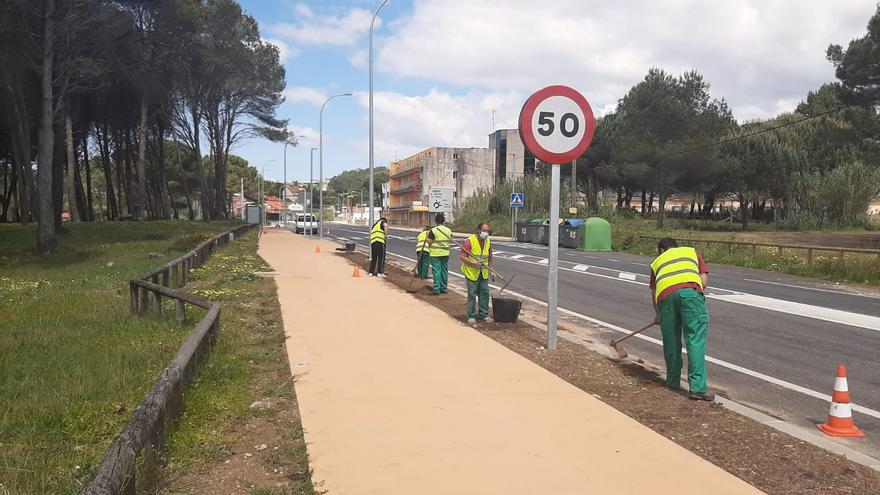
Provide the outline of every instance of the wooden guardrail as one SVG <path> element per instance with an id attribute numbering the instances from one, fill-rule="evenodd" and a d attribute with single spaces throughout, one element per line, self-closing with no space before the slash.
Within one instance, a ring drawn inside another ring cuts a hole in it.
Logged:
<path id="1" fill-rule="evenodd" d="M 766 247 L 777 249 L 779 255 L 782 255 L 785 249 L 806 251 L 807 264 L 813 265 L 814 260 L 814 252 L 832 252 L 836 253 L 839 264 L 843 265 L 845 253 L 850 253 L 870 255 L 875 255 L 877 258 L 877 264 L 880 265 L 880 249 L 854 248 L 850 248 L 831 246 L 785 244 L 711 239 L 675 238 L 676 240 L 693 244 L 698 243 L 704 244 L 710 249 L 713 244 L 728 245 L 728 252 L 732 252 L 733 246 L 750 246 L 753 255 L 756 255 L 758 247 Z M 665 237 L 657 236 L 639 236 L 643 239 L 659 240 Z"/>
<path id="2" fill-rule="evenodd" d="M 154 384 L 151 390 L 137 407 L 126 425 L 110 446 L 89 482 L 81 491 L 81 495 L 136 495 L 138 459 L 142 456 L 146 464 L 154 464 L 157 452 L 163 444 L 168 421 L 179 416 L 182 407 L 184 390 L 192 381 L 200 364 L 204 361 L 219 335 L 221 308 L 218 304 L 179 289 L 188 283 L 191 270 L 204 264 L 216 249 L 226 245 L 236 237 L 248 231 L 253 226 L 245 225 L 208 239 L 183 256 L 130 280 L 130 297 L 129 306 L 131 314 L 140 315 L 150 312 L 156 318 L 162 318 L 162 297 L 175 301 L 175 316 L 178 322 L 184 322 L 186 303 L 207 311 Z"/>

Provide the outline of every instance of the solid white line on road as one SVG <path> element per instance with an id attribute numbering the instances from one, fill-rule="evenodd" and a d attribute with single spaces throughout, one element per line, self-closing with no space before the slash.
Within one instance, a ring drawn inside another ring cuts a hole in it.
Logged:
<path id="1" fill-rule="evenodd" d="M 584 272 L 588 270 L 589 268 L 589 266 L 588 265 L 578 264 L 579 265 L 575 265 L 572 269 L 577 271 Z"/>
<path id="2" fill-rule="evenodd" d="M 792 391 L 828 402 L 832 401 L 830 395 L 820 393 L 802 386 L 783 380 L 707 355 L 706 360 L 717 365 L 787 389 Z M 602 320 L 596 319 L 568 309 L 560 307 L 559 311 L 569 315 L 629 335 L 632 331 Z M 855 404 L 851 404 L 853 410 L 880 419 L 880 411 Z M 504 289 L 509 293 L 539 305 L 547 307 L 547 303 L 518 292 L 508 289 Z M 641 334 L 633 337 L 662 346 L 661 340 Z M 393 253 L 388 254 L 413 262 L 417 260 Z M 460 278 L 465 278 L 462 274 L 450 271 L 449 274 Z M 489 284 L 493 288 L 499 291 L 501 287 L 495 284 Z"/>
<path id="3" fill-rule="evenodd" d="M 788 301 L 747 294 L 733 294 L 729 295 L 712 295 L 711 298 L 775 311 L 844 325 L 853 326 L 875 331 L 880 331 L 880 318 L 872 316 Z"/>
<path id="4" fill-rule="evenodd" d="M 865 294 L 848 292 L 844 292 L 839 290 L 834 290 L 811 287 L 775 282 L 753 279 L 742 279 L 745 281 L 781 286 L 799 289 L 838 294 L 844 293 L 844 295 L 875 299 L 880 299 L 877 295 Z"/>
<path id="5" fill-rule="evenodd" d="M 620 279 L 631 280 L 636 280 L 636 274 L 623 272 L 621 272 L 617 275 Z"/>

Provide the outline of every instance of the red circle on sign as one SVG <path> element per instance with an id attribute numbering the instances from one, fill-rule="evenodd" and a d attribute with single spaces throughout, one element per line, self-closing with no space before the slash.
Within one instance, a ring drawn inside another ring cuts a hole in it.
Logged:
<path id="1" fill-rule="evenodd" d="M 535 157 L 545 162 L 557 165 L 574 161 L 587 151 L 595 134 L 596 126 L 595 118 L 590 105 L 583 95 L 570 87 L 559 85 L 546 87 L 536 92 L 528 98 L 522 109 L 519 120 L 519 134 L 524 144 Z M 554 152 L 546 149 L 540 145 L 534 134 L 535 130 L 532 127 L 532 122 L 535 111 L 541 103 L 550 98 L 557 96 L 567 98 L 573 101 L 582 111 L 586 121 L 584 135 L 570 150 L 563 152 Z"/>

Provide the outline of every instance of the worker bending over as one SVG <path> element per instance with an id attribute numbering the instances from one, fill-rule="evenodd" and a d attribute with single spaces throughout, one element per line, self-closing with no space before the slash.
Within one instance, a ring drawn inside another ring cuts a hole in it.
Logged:
<path id="1" fill-rule="evenodd" d="M 417 262 L 417 276 L 423 280 L 428 278 L 428 273 L 431 261 L 430 259 L 429 248 L 427 244 L 427 238 L 428 234 L 431 229 L 430 227 L 425 227 L 417 236 L 416 250 Z"/>
<path id="2" fill-rule="evenodd" d="M 664 238 L 657 243 L 659 254 L 651 264 L 651 288 L 653 302 L 662 333 L 664 354 L 667 371 L 666 385 L 673 389 L 679 389 L 682 364 L 682 336 L 688 353 L 688 365 L 689 399 L 713 401 L 715 395 L 707 390 L 705 355 L 709 318 L 703 292 L 708 285 L 708 268 L 699 253 L 692 247 L 679 247 L 674 239 Z"/>
<path id="3" fill-rule="evenodd" d="M 426 241 L 428 246 L 433 276 L 433 285 L 432 292 L 434 295 L 447 293 L 448 279 L 448 262 L 450 251 L 450 244 L 452 236 L 452 231 L 444 225 L 446 216 L 442 213 L 438 213 L 435 217 L 435 221 L 437 225 L 428 232 Z"/>
<path id="4" fill-rule="evenodd" d="M 381 278 L 385 278 L 384 270 L 385 264 L 387 225 L 386 217 L 381 217 L 372 227 L 370 233 L 370 240 L 371 254 L 369 276 L 376 276 Z"/>
<path id="5" fill-rule="evenodd" d="M 463 243 L 460 252 L 461 270 L 466 279 L 467 287 L 467 323 L 476 324 L 477 320 L 484 321 L 493 321 L 489 317 L 489 291 L 490 269 L 493 262 L 493 257 L 489 235 L 489 224 L 484 221 L 477 226 L 476 233 Z M 479 311 L 477 307 L 477 299 L 479 299 Z"/>

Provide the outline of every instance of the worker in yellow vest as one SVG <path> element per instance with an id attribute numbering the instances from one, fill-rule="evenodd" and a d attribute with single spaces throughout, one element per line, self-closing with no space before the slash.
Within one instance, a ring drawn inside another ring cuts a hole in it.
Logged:
<path id="1" fill-rule="evenodd" d="M 489 223 L 483 222 L 478 225 L 476 233 L 463 243 L 460 252 L 461 270 L 466 279 L 467 289 L 467 313 L 468 323 L 474 325 L 478 321 L 493 321 L 489 317 L 489 282 L 491 274 L 489 269 L 493 261 L 493 257 L 489 235 Z M 477 299 L 479 299 L 479 309 L 477 309 Z"/>
<path id="2" fill-rule="evenodd" d="M 692 247 L 679 247 L 674 239 L 664 238 L 658 242 L 659 256 L 651 263 L 651 279 L 650 284 L 653 302 L 662 333 L 664 354 L 667 369 L 666 384 L 673 389 L 679 389 L 682 364 L 682 337 L 688 354 L 688 365 L 689 399 L 713 401 L 715 395 L 707 390 L 705 355 L 709 318 L 703 291 L 708 285 L 708 268 L 699 253 Z"/>
<path id="3" fill-rule="evenodd" d="M 452 237 L 452 232 L 449 228 L 445 226 L 445 215 L 442 213 L 438 213 L 435 218 L 436 226 L 428 232 L 426 242 L 428 247 L 433 275 L 433 282 L 432 293 L 435 295 L 447 293 L 448 281 L 448 262 L 450 251 L 450 245 Z"/>
<path id="4" fill-rule="evenodd" d="M 427 237 L 431 227 L 425 227 L 417 236 L 416 250 L 417 262 L 417 276 L 421 279 L 427 279 L 430 265 L 430 257 L 429 248 L 427 244 Z"/>
<path id="5" fill-rule="evenodd" d="M 376 276 L 380 278 L 385 278 L 384 270 L 385 264 L 386 243 L 387 229 L 387 220 L 382 216 L 372 227 L 370 233 L 370 240 L 371 254 L 369 276 Z"/>

